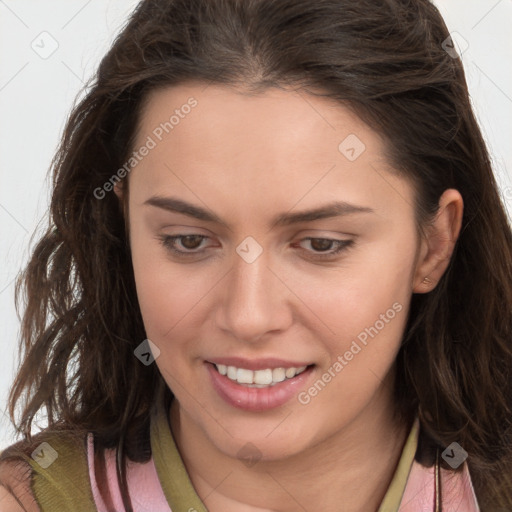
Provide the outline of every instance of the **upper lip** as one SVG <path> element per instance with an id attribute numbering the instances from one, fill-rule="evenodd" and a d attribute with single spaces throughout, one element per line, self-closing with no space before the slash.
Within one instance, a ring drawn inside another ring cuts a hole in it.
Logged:
<path id="1" fill-rule="evenodd" d="M 217 358 L 209 359 L 208 362 L 218 365 L 232 366 L 237 368 L 241 368 L 251 370 L 257 370 L 281 368 L 289 368 L 293 367 L 298 368 L 305 366 L 308 366 L 312 363 L 286 360 L 275 358 L 246 359 L 238 357 L 221 357 Z"/>

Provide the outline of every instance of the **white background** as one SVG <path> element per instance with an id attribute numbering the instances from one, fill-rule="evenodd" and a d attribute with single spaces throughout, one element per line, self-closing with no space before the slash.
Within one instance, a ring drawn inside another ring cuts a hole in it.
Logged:
<path id="1" fill-rule="evenodd" d="M 5 413 L 7 393 L 17 364 L 19 323 L 14 307 L 14 278 L 28 258 L 30 238 L 42 218 L 46 219 L 49 196 L 47 173 L 67 116 L 80 89 L 93 72 L 138 0 L 0 0 L 0 327 L 0 449 L 14 442 L 13 431 Z M 470 45 L 463 55 L 467 78 L 475 110 L 492 153 L 495 171 L 509 211 L 512 216 L 512 65 L 512 47 L 510 33 L 512 22 L 512 0 L 436 0 L 450 30 L 458 32 Z M 46 50 L 53 44 L 58 44 L 56 51 L 46 59 L 41 58 L 31 47 L 40 43 L 43 36 Z M 41 36 L 42 31 L 51 34 Z"/>

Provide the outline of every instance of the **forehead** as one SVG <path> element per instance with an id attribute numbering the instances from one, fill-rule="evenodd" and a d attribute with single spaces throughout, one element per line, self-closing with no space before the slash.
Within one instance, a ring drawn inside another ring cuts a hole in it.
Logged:
<path id="1" fill-rule="evenodd" d="M 256 95 L 221 85 L 188 83 L 153 91 L 149 96 L 142 111 L 134 150 L 150 144 L 151 148 L 130 175 L 140 196 L 167 193 L 197 200 L 198 193 L 207 194 L 222 203 L 248 207 L 252 202 L 264 200 L 268 206 L 273 200 L 289 202 L 290 207 L 299 200 L 303 207 L 315 205 L 321 200 L 342 199 L 361 204 L 379 196 L 383 207 L 391 201 L 402 201 L 410 192 L 404 183 L 390 183 L 402 180 L 390 175 L 383 179 L 383 174 L 390 169 L 385 157 L 385 143 L 379 135 L 370 128 L 347 107 L 331 99 L 313 95 L 301 90 L 268 89 Z"/>
<path id="2" fill-rule="evenodd" d="M 343 135 L 353 134 L 364 140 L 366 145 L 378 150 L 382 144 L 380 137 L 367 126 L 347 107 L 329 98 L 312 95 L 303 90 L 270 88 L 258 94 L 251 94 L 246 90 L 215 84 L 206 85 L 194 82 L 152 91 L 144 104 L 139 125 L 138 141 L 143 142 L 143 137 L 153 133 L 157 139 L 164 138 L 167 145 L 185 149 L 216 145 L 218 152 L 236 147 L 243 149 L 242 157 L 265 148 L 266 154 L 257 153 L 260 159 L 286 153 L 288 158 L 297 153 L 306 154 L 338 151 L 338 141 Z"/>

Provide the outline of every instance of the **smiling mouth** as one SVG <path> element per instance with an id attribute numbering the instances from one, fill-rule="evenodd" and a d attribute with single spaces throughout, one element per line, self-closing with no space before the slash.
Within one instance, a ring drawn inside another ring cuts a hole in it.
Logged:
<path id="1" fill-rule="evenodd" d="M 232 381 L 247 387 L 260 388 L 265 388 L 274 386 L 284 381 L 292 379 L 306 370 L 309 366 L 293 367 L 286 368 L 282 367 L 257 370 L 253 370 L 220 364 L 212 364 L 219 374 L 225 376 Z"/>

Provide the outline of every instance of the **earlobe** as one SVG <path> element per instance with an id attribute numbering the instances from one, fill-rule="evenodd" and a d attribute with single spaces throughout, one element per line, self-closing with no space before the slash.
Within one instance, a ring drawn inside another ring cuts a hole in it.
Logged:
<path id="1" fill-rule="evenodd" d="M 463 214 L 463 198 L 456 189 L 447 189 L 440 198 L 438 211 L 433 221 L 426 229 L 426 239 L 422 240 L 422 251 L 415 270 L 412 293 L 427 293 L 433 290 L 440 280 L 448 267 L 461 229 Z"/>

